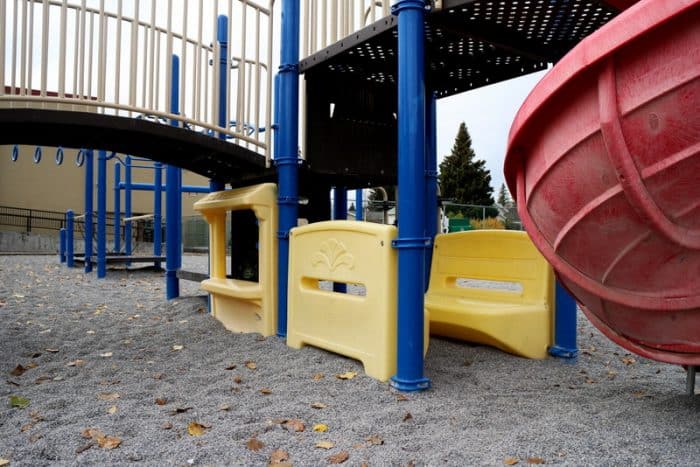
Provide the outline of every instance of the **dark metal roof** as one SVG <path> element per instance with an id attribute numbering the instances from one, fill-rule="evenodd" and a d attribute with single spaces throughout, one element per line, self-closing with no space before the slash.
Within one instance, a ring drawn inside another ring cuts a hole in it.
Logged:
<path id="1" fill-rule="evenodd" d="M 603 25 L 619 13 L 620 9 L 609 5 L 615 1 L 619 7 L 622 0 L 607 2 L 600 0 L 443 0 L 443 8 L 425 15 L 427 86 L 441 98 L 543 69 L 560 58 L 583 38 Z M 383 19 L 301 61 L 301 72 L 327 75 L 327 80 L 340 79 L 396 86 L 396 69 L 397 19 L 392 16 Z M 633 0 L 624 0 L 628 5 Z"/>

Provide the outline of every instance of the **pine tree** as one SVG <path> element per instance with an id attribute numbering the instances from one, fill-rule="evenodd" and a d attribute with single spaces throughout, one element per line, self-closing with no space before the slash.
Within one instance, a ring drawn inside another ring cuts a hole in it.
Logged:
<path id="1" fill-rule="evenodd" d="M 497 200 L 497 203 L 501 206 L 506 206 L 510 201 L 511 203 L 511 198 L 509 193 L 505 185 L 505 183 L 502 183 L 499 192 Z"/>
<path id="2" fill-rule="evenodd" d="M 490 172 L 486 169 L 484 160 L 477 159 L 471 145 L 471 140 L 464 121 L 460 125 L 450 156 L 446 156 L 440 165 L 440 171 L 439 178 L 442 197 L 451 198 L 458 204 L 468 204 L 490 206 L 494 204 L 492 187 L 490 186 L 491 178 Z"/>

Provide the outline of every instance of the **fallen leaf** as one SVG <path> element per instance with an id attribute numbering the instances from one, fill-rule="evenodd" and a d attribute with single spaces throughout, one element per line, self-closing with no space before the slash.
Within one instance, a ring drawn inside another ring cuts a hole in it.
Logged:
<path id="1" fill-rule="evenodd" d="M 26 372 L 27 370 L 28 369 L 24 367 L 20 364 L 19 364 L 9 373 L 13 376 L 20 376 Z"/>
<path id="2" fill-rule="evenodd" d="M 366 440 L 372 445 L 383 445 L 384 441 L 380 436 L 376 435 L 372 435 L 366 438 Z"/>
<path id="3" fill-rule="evenodd" d="M 327 405 L 323 403 L 319 402 L 315 402 L 311 404 L 311 407 L 315 409 L 322 409 L 327 407 Z"/>
<path id="4" fill-rule="evenodd" d="M 514 465 L 519 463 L 519 460 L 516 458 L 512 457 L 508 457 L 502 462 L 506 465 Z"/>
<path id="5" fill-rule="evenodd" d="M 99 429 L 93 428 L 86 428 L 81 431 L 81 436 L 88 439 L 93 439 L 99 437 L 104 437 L 105 435 Z"/>
<path id="6" fill-rule="evenodd" d="M 242 382 L 242 377 L 240 375 L 236 375 L 233 379 L 234 383 L 239 384 Z"/>
<path id="7" fill-rule="evenodd" d="M 24 432 L 29 430 L 35 426 L 31 423 L 30 423 L 23 425 L 20 429 L 21 432 Z"/>
<path id="8" fill-rule="evenodd" d="M 37 367 L 39 365 L 31 360 L 27 365 L 26 369 L 32 369 Z"/>
<path id="9" fill-rule="evenodd" d="M 224 369 L 229 371 L 237 368 L 237 365 L 236 364 L 232 364 L 227 367 Z"/>
<path id="10" fill-rule="evenodd" d="M 641 390 L 633 392 L 633 396 L 637 398 L 641 398 L 645 396 L 645 392 L 644 390 Z"/>
<path id="11" fill-rule="evenodd" d="M 182 345 L 173 345 L 172 348 L 173 351 L 179 351 L 183 349 L 185 347 Z"/>
<path id="12" fill-rule="evenodd" d="M 51 377 L 46 375 L 42 375 L 35 380 L 35 384 L 39 385 L 51 380 L 52 379 Z"/>
<path id="13" fill-rule="evenodd" d="M 334 447 L 335 446 L 333 442 L 327 441 L 320 441 L 316 443 L 315 447 L 323 449 L 330 449 Z"/>
<path id="14" fill-rule="evenodd" d="M 264 447 L 264 443 L 259 440 L 255 437 L 254 437 L 250 439 L 249 439 L 246 444 L 247 449 L 251 451 L 256 452 L 263 448 Z"/>
<path id="15" fill-rule="evenodd" d="M 106 401 L 109 401 L 119 399 L 120 397 L 119 393 L 113 392 L 103 392 L 98 394 L 98 399 Z"/>
<path id="16" fill-rule="evenodd" d="M 313 431 L 316 432 L 327 432 L 328 430 L 328 426 L 325 424 L 315 424 L 313 427 Z"/>
<path id="17" fill-rule="evenodd" d="M 19 388 L 20 384 L 14 381 L 10 380 L 6 380 L 6 383 Z"/>
<path id="18" fill-rule="evenodd" d="M 43 434 L 39 433 L 34 433 L 36 434 L 31 435 L 29 439 L 30 442 L 33 443 L 43 438 Z"/>
<path id="19" fill-rule="evenodd" d="M 296 419 L 285 420 L 284 424 L 287 429 L 296 432 L 302 432 L 305 430 L 305 426 L 302 420 Z"/>
<path id="20" fill-rule="evenodd" d="M 161 406 L 166 405 L 167 403 L 167 399 L 163 398 L 159 398 L 155 399 L 155 404 Z"/>
<path id="21" fill-rule="evenodd" d="M 272 390 L 268 388 L 261 388 L 259 392 L 264 395 L 267 395 L 272 394 Z"/>
<path id="22" fill-rule="evenodd" d="M 531 457 L 527 458 L 527 463 L 530 464 L 544 464 L 545 462 L 545 460 L 539 457 Z"/>
<path id="23" fill-rule="evenodd" d="M 218 410 L 223 411 L 229 411 L 231 408 L 232 407 L 228 404 L 223 404 L 219 406 Z"/>
<path id="24" fill-rule="evenodd" d="M 19 408 L 21 409 L 25 408 L 30 404 L 30 400 L 26 398 L 18 396 L 10 396 L 10 406 L 15 408 Z"/>
<path id="25" fill-rule="evenodd" d="M 349 371 L 342 374 L 335 374 L 336 378 L 343 380 L 347 380 L 352 379 L 358 374 L 355 372 Z"/>
<path id="26" fill-rule="evenodd" d="M 289 458 L 289 454 L 285 451 L 281 449 L 277 449 L 271 453 L 270 460 L 270 464 L 280 464 L 288 460 Z"/>
<path id="27" fill-rule="evenodd" d="M 188 425 L 188 433 L 192 436 L 202 436 L 207 428 L 206 426 L 196 422 L 190 422 Z"/>
<path id="28" fill-rule="evenodd" d="M 413 419 L 412 413 L 408 412 L 404 415 L 403 420 L 403 421 L 407 421 Z"/>
<path id="29" fill-rule="evenodd" d="M 188 412 L 188 411 L 192 409 L 192 407 L 185 407 L 183 408 L 176 408 L 170 412 L 171 415 L 175 415 Z"/>
<path id="30" fill-rule="evenodd" d="M 121 444 L 122 440 L 120 438 L 112 436 L 106 436 L 97 438 L 97 442 L 100 447 L 109 450 L 117 448 Z"/>
<path id="31" fill-rule="evenodd" d="M 349 459 L 349 453 L 346 451 L 341 451 L 337 453 L 328 457 L 327 459 L 330 464 L 339 464 L 343 463 Z"/>
<path id="32" fill-rule="evenodd" d="M 637 361 L 632 357 L 624 357 L 620 360 L 626 365 L 630 365 L 635 363 Z"/>
<path id="33" fill-rule="evenodd" d="M 252 361 L 249 360 L 244 362 L 245 367 L 251 370 L 255 370 L 257 367 L 256 363 L 253 361 Z"/>
<path id="34" fill-rule="evenodd" d="M 162 429 L 167 430 L 171 429 L 173 428 L 173 424 L 170 422 L 164 422 L 161 426 Z"/>
<path id="35" fill-rule="evenodd" d="M 36 422 L 44 421 L 46 419 L 36 411 L 31 411 L 30 413 L 30 417 Z"/>
<path id="36" fill-rule="evenodd" d="M 81 359 L 77 359 L 66 364 L 67 367 L 83 366 L 85 365 L 85 361 Z"/>
<path id="37" fill-rule="evenodd" d="M 324 374 L 322 373 L 315 373 L 312 378 L 314 381 L 318 381 L 324 378 Z"/>
<path id="38" fill-rule="evenodd" d="M 113 356 L 113 352 L 105 352 L 100 354 L 100 357 L 108 358 Z"/>
<path id="39" fill-rule="evenodd" d="M 44 350 L 50 353 L 58 353 L 59 351 L 59 349 L 51 348 L 47 348 Z"/>
<path id="40" fill-rule="evenodd" d="M 402 394 L 398 394 L 397 397 L 397 401 L 408 401 L 409 399 L 406 395 Z"/>
<path id="41" fill-rule="evenodd" d="M 88 444 L 78 447 L 75 452 L 77 454 L 79 454 L 88 450 L 93 447 L 94 444 L 92 443 L 88 443 Z"/>

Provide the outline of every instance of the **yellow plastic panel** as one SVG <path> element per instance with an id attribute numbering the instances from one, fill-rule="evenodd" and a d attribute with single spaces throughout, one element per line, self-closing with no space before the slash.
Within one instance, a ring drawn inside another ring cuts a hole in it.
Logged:
<path id="1" fill-rule="evenodd" d="M 290 243 L 287 345 L 300 349 L 305 343 L 360 360 L 369 376 L 385 381 L 396 373 L 397 283 L 397 255 L 390 242 L 396 237 L 396 228 L 392 226 L 350 221 L 327 221 L 296 228 L 291 231 Z M 320 280 L 365 286 L 365 296 L 338 293 L 320 288 Z M 427 316 L 425 341 L 427 349 Z"/>
<path id="2" fill-rule="evenodd" d="M 270 183 L 212 193 L 194 204 L 194 208 L 203 215 L 209 224 L 210 240 L 210 279 L 203 281 L 201 285 L 203 289 L 209 292 L 211 297 L 212 315 L 223 323 L 226 328 L 235 332 L 256 332 L 266 336 L 276 334 L 277 318 L 277 248 L 276 233 L 278 224 L 277 197 L 276 185 Z M 226 278 L 226 212 L 246 209 L 253 210 L 258 220 L 258 282 L 230 279 Z"/>
<path id="3" fill-rule="evenodd" d="M 551 267 L 536 249 L 525 232 L 498 230 L 479 230 L 437 235 L 435 239 L 429 288 L 425 297 L 425 305 L 430 313 L 430 333 L 490 345 L 511 353 L 529 358 L 545 358 L 553 337 L 554 291 L 554 275 Z"/>

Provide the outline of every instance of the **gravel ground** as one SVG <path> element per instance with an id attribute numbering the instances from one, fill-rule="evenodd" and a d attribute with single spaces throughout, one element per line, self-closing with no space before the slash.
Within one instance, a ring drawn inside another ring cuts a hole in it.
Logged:
<path id="1" fill-rule="evenodd" d="M 559 464 L 580 465 L 700 465 L 700 397 L 685 396 L 685 372 L 680 368 L 633 356 L 608 341 L 583 318 L 579 319 L 580 356 L 576 362 L 524 360 L 487 347 L 433 338 L 426 360 L 426 373 L 434 384 L 430 391 L 403 395 L 364 375 L 358 362 L 313 348 L 289 349 L 280 338 L 230 333 L 206 313 L 206 299 L 193 283 L 182 282 L 183 298 L 165 302 L 163 273 L 150 271 L 110 271 L 104 281 L 60 265 L 54 256 L 0 256 L 0 457 L 15 465 L 203 465 L 264 465 L 278 461 L 296 465 L 322 465 L 347 459 L 344 465 L 450 465 Z M 186 257 L 186 269 L 205 268 L 206 257 Z M 343 380 L 335 375 L 357 371 L 357 377 Z M 327 432 L 313 431 L 314 425 L 325 425 Z"/>

